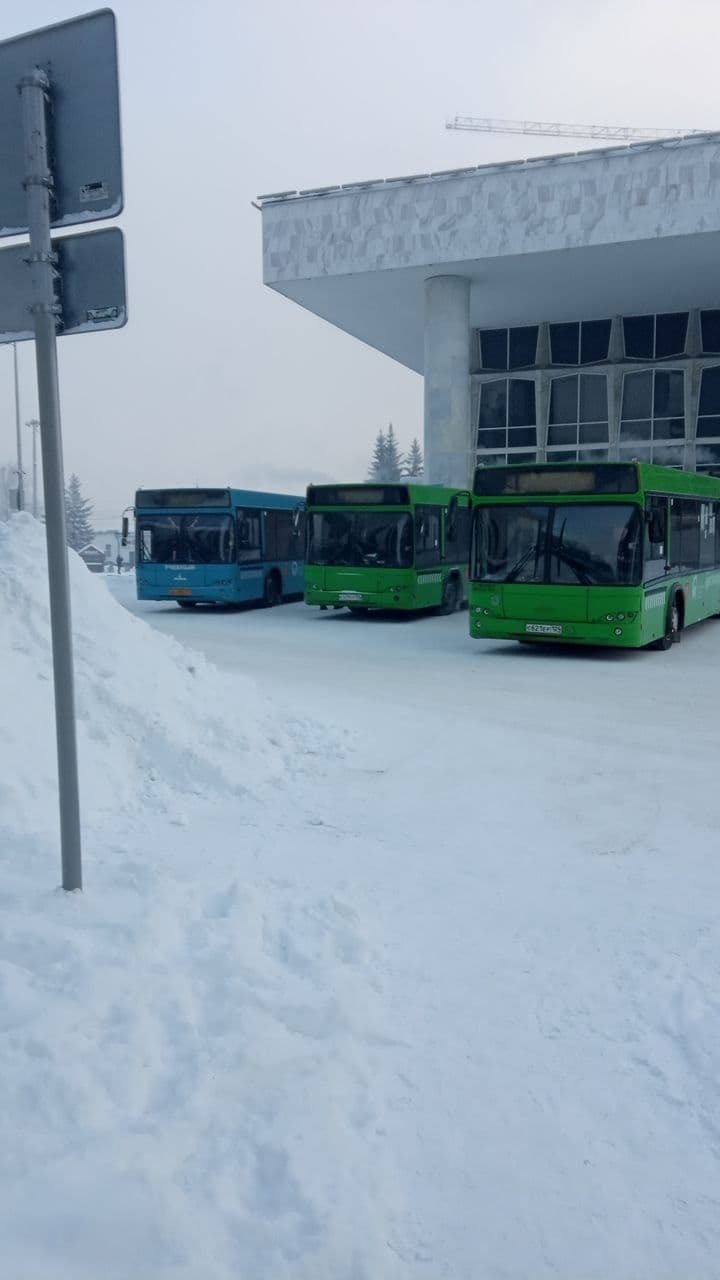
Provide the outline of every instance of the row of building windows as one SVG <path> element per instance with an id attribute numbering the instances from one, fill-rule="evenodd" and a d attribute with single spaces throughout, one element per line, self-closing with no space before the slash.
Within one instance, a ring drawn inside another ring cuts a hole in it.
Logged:
<path id="1" fill-rule="evenodd" d="M 623 358 L 630 360 L 655 360 L 676 359 L 686 354 L 689 316 L 687 312 L 622 317 Z M 549 364 L 559 366 L 593 364 L 609 360 L 612 323 L 610 319 L 549 324 Z M 507 371 L 534 367 L 538 360 L 539 325 L 513 328 L 479 330 L 479 367 L 484 371 Z M 720 354 L 720 310 L 700 311 L 700 351 L 706 355 Z"/>
<path id="2" fill-rule="evenodd" d="M 686 433 L 685 406 L 685 373 L 681 370 L 656 369 L 623 374 L 618 447 L 619 456 L 681 466 Z M 606 456 L 610 442 L 607 375 L 582 373 L 555 377 L 551 379 L 546 444 L 548 455 L 569 460 L 595 457 Z M 538 446 L 536 386 L 532 379 L 500 378 L 483 383 L 480 388 L 477 446 L 481 453 L 521 461 L 534 458 Z M 697 466 L 720 466 L 720 365 L 702 370 L 697 423 Z"/>

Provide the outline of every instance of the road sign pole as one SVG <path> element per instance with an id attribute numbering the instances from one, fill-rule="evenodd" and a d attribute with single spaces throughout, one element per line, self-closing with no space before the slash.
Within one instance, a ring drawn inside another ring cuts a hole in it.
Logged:
<path id="1" fill-rule="evenodd" d="M 66 539 L 65 498 L 57 358 L 55 279 L 50 232 L 50 201 L 53 177 L 48 167 L 46 117 L 49 81 L 45 72 L 36 68 L 21 79 L 25 182 L 30 246 L 31 304 L 35 336 L 48 561 L 57 745 L 63 889 L 68 890 L 82 889 L 81 840 L 68 558 Z"/>

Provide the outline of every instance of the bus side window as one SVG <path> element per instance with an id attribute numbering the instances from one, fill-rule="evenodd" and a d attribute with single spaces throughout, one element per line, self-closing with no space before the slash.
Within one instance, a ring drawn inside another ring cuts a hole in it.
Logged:
<path id="1" fill-rule="evenodd" d="M 666 498 L 652 496 L 647 499 L 645 514 L 645 525 L 646 529 L 645 544 L 645 577 L 659 576 L 666 572 L 667 539 L 667 518 L 668 514 Z"/>
<path id="2" fill-rule="evenodd" d="M 440 520 L 441 508 L 427 505 L 423 505 L 416 508 L 415 527 L 415 562 L 417 567 L 429 567 L 440 563 L 441 554 L 440 539 Z"/>
<path id="3" fill-rule="evenodd" d="M 261 557 L 260 532 L 260 515 L 258 511 L 250 509 L 239 509 L 237 515 L 237 538 L 238 558 L 239 562 L 259 561 Z"/>

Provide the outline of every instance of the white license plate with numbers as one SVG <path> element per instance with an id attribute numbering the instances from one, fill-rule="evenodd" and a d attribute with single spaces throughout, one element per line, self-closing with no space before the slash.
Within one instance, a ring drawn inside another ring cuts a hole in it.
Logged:
<path id="1" fill-rule="evenodd" d="M 541 624 L 527 623 L 524 630 L 529 634 L 550 635 L 562 635 L 562 626 L 558 624 Z"/>

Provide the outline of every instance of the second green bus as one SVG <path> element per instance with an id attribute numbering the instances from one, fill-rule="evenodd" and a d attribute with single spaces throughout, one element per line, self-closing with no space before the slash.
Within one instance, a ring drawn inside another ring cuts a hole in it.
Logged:
<path id="1" fill-rule="evenodd" d="M 416 611 L 436 608 L 450 614 L 466 602 L 470 515 L 470 494 L 466 491 L 420 484 L 381 484 L 311 485 L 307 492 L 306 527 L 305 596 L 306 604 L 365 612 L 371 609 Z"/>

